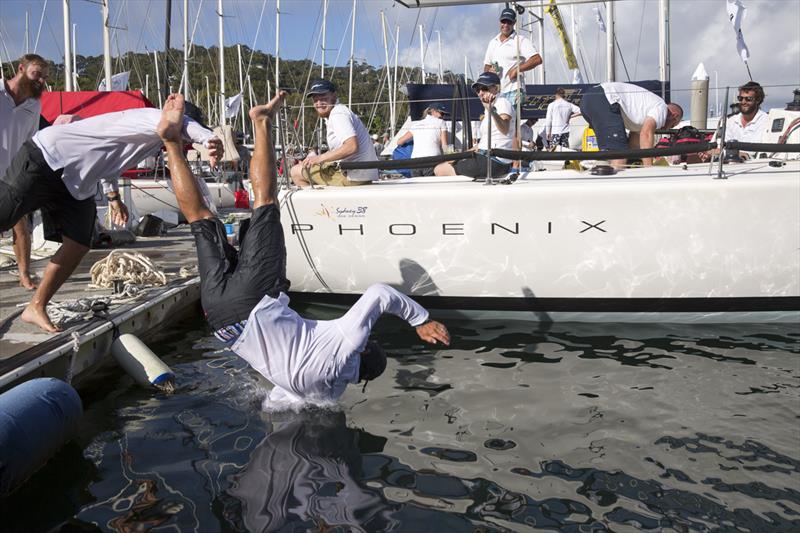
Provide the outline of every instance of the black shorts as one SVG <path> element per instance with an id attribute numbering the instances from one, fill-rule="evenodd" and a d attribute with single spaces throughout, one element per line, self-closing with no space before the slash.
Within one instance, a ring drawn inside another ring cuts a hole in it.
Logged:
<path id="1" fill-rule="evenodd" d="M 430 177 L 435 175 L 433 166 L 432 167 L 425 168 L 411 169 L 411 177 Z"/>
<path id="2" fill-rule="evenodd" d="M 191 223 L 191 230 L 195 238 L 201 284 L 201 301 L 207 319 L 212 328 L 216 330 L 247 319 L 251 311 L 266 294 L 277 299 L 278 293 L 288 291 L 289 283 L 286 277 L 286 253 L 283 230 L 280 220 L 280 212 L 276 203 L 258 207 L 254 212 L 238 253 L 228 242 L 223 225 L 218 219 L 204 219 Z"/>
<path id="3" fill-rule="evenodd" d="M 581 113 L 595 133 L 598 145 L 601 150 L 628 150 L 628 138 L 625 128 L 619 103 L 610 104 L 601 86 L 589 88 L 582 98 L 580 106 Z"/>
<path id="4" fill-rule="evenodd" d="M 487 171 L 487 157 L 481 154 L 477 154 L 474 158 L 463 159 L 456 161 L 455 166 L 456 173 L 459 175 L 467 176 L 479 179 L 485 179 Z M 509 163 L 501 163 L 493 159 L 491 165 L 491 175 L 493 179 L 508 174 L 511 164 Z"/>
<path id="5" fill-rule="evenodd" d="M 92 238 L 95 226 L 96 208 L 94 197 L 79 201 L 72 196 L 61 178 L 62 170 L 52 170 L 46 162 L 40 149 L 30 140 L 25 142 L 15 156 L 5 174 L 0 179 L 0 231 L 8 230 L 16 224 L 21 218 L 37 209 L 42 209 L 46 229 L 46 239 L 60 241 L 63 235 L 87 247 L 91 246 Z"/>

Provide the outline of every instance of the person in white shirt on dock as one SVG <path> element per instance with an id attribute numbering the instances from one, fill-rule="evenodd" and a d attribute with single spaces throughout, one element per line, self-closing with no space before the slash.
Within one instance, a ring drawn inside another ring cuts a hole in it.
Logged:
<path id="1" fill-rule="evenodd" d="M 580 111 L 594 131 L 600 150 L 648 149 L 655 146 L 655 131 L 661 128 L 670 129 L 679 123 L 683 115 L 683 110 L 678 104 L 672 103 L 668 104 L 660 97 L 648 90 L 633 84 L 620 82 L 607 82 L 590 88 L 582 97 Z M 626 168 L 626 159 L 610 160 L 611 165 L 617 168 Z M 642 166 L 652 166 L 652 158 L 642 158 Z M 629 136 L 625 129 L 631 132 Z"/>
<path id="2" fill-rule="evenodd" d="M 413 139 L 412 159 L 417 158 L 437 156 L 442 155 L 444 148 L 448 145 L 447 134 L 447 127 L 443 119 L 447 111 L 443 103 L 433 103 L 425 109 L 423 119 L 412 122 L 407 132 L 398 139 L 397 146 L 402 145 Z M 434 176 L 434 166 L 430 167 L 412 170 L 412 177 Z"/>
<path id="3" fill-rule="evenodd" d="M 195 236 L 201 285 L 201 302 L 207 319 L 217 338 L 231 345 L 231 349 L 274 385 L 268 397 L 270 407 L 297 406 L 307 403 L 323 405 L 335 402 L 350 383 L 377 378 L 385 369 L 386 357 L 379 345 L 368 340 L 372 327 L 383 312 L 393 314 L 409 323 L 424 341 L 449 345 L 449 334 L 445 326 L 430 319 L 427 311 L 408 297 L 383 284 L 372 285 L 347 313 L 337 320 L 319 321 L 304 319 L 289 307 L 285 244 L 277 196 L 277 176 L 271 130 L 275 113 L 282 103 L 286 93 L 281 90 L 269 103 L 249 110 L 255 134 L 255 146 L 250 168 L 250 176 L 254 198 L 253 215 L 238 251 L 228 244 L 223 224 L 206 207 L 180 147 L 180 124 L 183 113 L 183 96 L 171 95 L 165 104 L 159 132 L 166 146 L 176 199 Z"/>
<path id="4" fill-rule="evenodd" d="M 0 176 L 2 176 L 10 165 L 13 158 L 24 142 L 29 139 L 39 128 L 41 109 L 40 99 L 49 74 L 49 67 L 45 59 L 35 54 L 27 54 L 20 59 L 16 75 L 8 81 L 0 80 Z M 20 286 L 31 290 L 36 288 L 30 272 L 31 236 L 29 226 L 29 215 L 19 220 L 13 228 L 13 248 L 18 267 Z"/>
<path id="5" fill-rule="evenodd" d="M 547 141 L 548 147 L 560 146 L 569 148 L 570 125 L 569 126 L 570 119 L 581 115 L 579 107 L 565 99 L 565 90 L 562 88 L 558 88 L 555 93 L 555 99 L 547 107 L 544 131 Z"/>
<path id="6" fill-rule="evenodd" d="M 312 82 L 308 94 L 319 117 L 326 121 L 326 137 L 329 151 L 322 154 L 308 157 L 291 168 L 291 176 L 294 183 L 302 187 L 310 186 L 312 182 L 319 185 L 340 186 L 366 185 L 379 178 L 378 168 L 342 171 L 323 164 L 339 161 L 378 161 L 373 142 L 366 128 L 358 117 L 346 106 L 338 102 L 335 85 L 328 80 L 318 79 Z"/>
<path id="7" fill-rule="evenodd" d="M 157 109 L 133 109 L 99 115 L 68 124 L 51 126 L 38 132 L 31 140 L 25 142 L 0 180 L 0 230 L 8 229 L 23 217 L 39 208 L 45 208 L 57 226 L 57 235 L 47 238 L 61 238 L 62 245 L 46 267 L 40 284 L 21 316 L 23 321 L 36 325 L 48 333 L 61 331 L 51 321 L 46 312 L 48 302 L 76 268 L 90 248 L 96 220 L 95 192 L 100 181 L 108 199 L 113 222 L 119 224 L 127 223 L 128 213 L 118 194 L 117 179 L 124 170 L 132 168 L 161 147 L 161 141 L 155 129 L 162 113 Z M 212 132 L 186 117 L 182 125 L 184 139 L 206 145 L 213 160 L 222 155 L 222 143 Z"/>

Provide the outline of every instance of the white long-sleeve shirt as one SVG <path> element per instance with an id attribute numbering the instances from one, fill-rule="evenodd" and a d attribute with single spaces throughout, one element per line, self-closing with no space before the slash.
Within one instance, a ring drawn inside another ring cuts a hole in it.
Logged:
<path id="1" fill-rule="evenodd" d="M 0 79 L 0 177 L 4 174 L 22 144 L 27 140 L 38 130 L 41 107 L 39 100 L 30 97 L 17 106 L 11 95 L 7 92 L 5 80 Z"/>
<path id="2" fill-rule="evenodd" d="M 579 107 L 562 98 L 557 98 L 547 106 L 544 131 L 546 135 L 561 135 L 569 132 L 569 122 L 573 113 L 580 113 Z"/>
<path id="3" fill-rule="evenodd" d="M 322 321 L 304 319 L 289 307 L 289 297 L 282 292 L 277 299 L 265 296 L 251 312 L 242 334 L 232 346 L 232 350 L 274 385 L 267 401 L 277 407 L 305 402 L 324 405 L 335 402 L 343 393 L 348 384 L 359 382 L 360 355 L 366 344 L 373 326 L 383 312 L 396 315 L 415 327 L 428 320 L 429 313 L 413 300 L 386 285 L 377 284 L 370 287 L 344 316 L 336 320 Z"/>
<path id="4" fill-rule="evenodd" d="M 161 110 L 150 108 L 127 110 L 99 115 L 68 124 L 48 127 L 34 135 L 33 142 L 40 148 L 47 163 L 53 170 L 63 169 L 62 179 L 74 199 L 81 200 L 94 196 L 98 182 L 102 180 L 104 192 L 117 189 L 117 180 L 123 171 L 134 167 L 148 156 L 158 151 L 163 143 L 155 131 L 161 116 Z M 206 141 L 215 136 L 213 132 L 204 128 L 191 119 L 184 117 L 183 136 L 188 141 L 206 145 Z"/>

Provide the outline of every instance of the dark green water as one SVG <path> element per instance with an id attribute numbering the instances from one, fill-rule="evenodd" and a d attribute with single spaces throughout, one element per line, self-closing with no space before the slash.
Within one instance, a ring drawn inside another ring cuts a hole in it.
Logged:
<path id="1" fill-rule="evenodd" d="M 112 373 L 84 396 L 86 414 L 79 438 L 67 446 L 18 492 L 0 503 L 3 531 L 437 531 L 551 530 L 556 531 L 800 531 L 800 327 L 751 325 L 726 327 L 564 324 L 546 327 L 524 322 L 448 321 L 454 341 L 449 350 L 426 347 L 402 322 L 386 319 L 373 335 L 392 355 L 386 373 L 365 390 L 351 386 L 336 412 L 262 413 L 263 381 L 241 361 L 212 338 L 199 320 L 183 324 L 152 348 L 177 372 L 179 389 L 170 395 L 143 390 L 119 373 Z"/>

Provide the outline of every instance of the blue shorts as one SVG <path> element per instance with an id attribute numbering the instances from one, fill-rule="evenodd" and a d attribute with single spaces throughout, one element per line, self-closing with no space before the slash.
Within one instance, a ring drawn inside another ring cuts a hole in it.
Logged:
<path id="1" fill-rule="evenodd" d="M 595 133 L 598 145 L 601 150 L 628 150 L 628 138 L 621 113 L 621 109 L 618 103 L 610 104 L 601 86 L 590 87 L 583 96 L 580 105 L 581 113 Z"/>

